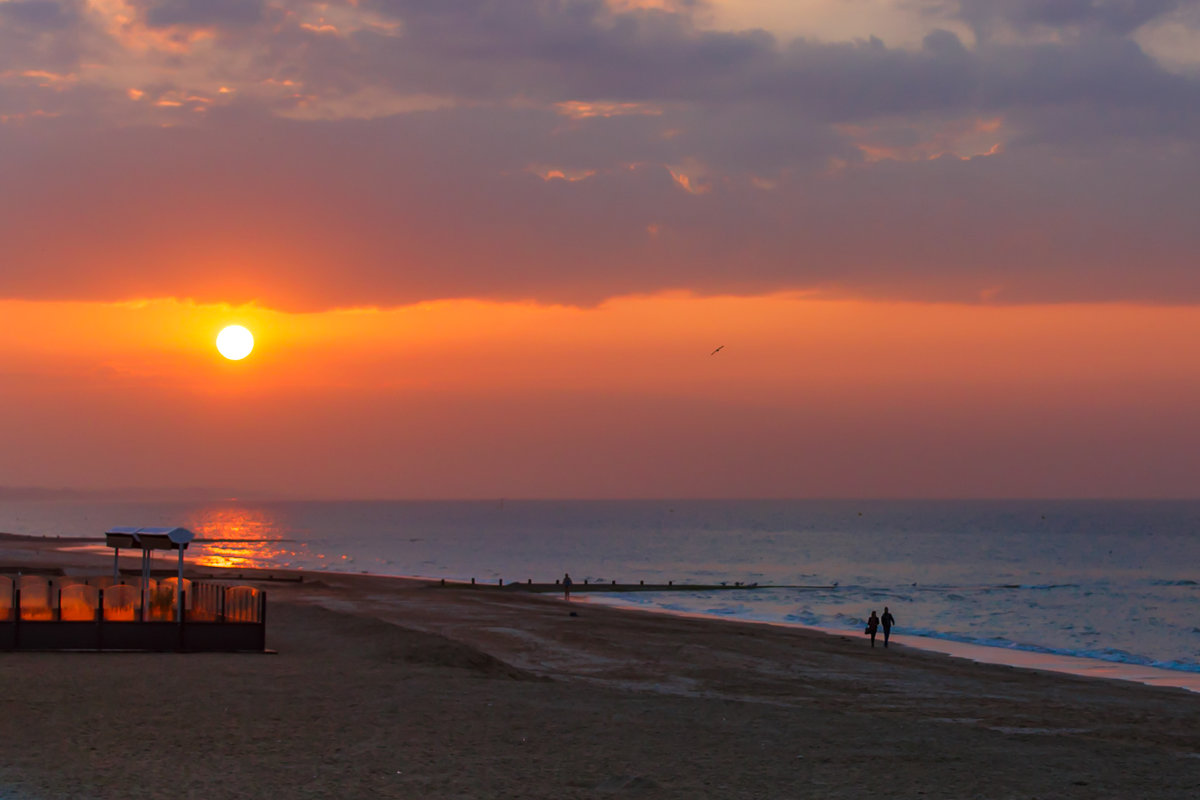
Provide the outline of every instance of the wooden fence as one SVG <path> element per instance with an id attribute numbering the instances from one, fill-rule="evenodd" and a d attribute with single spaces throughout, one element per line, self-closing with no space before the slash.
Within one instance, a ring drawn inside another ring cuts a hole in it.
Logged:
<path id="1" fill-rule="evenodd" d="M 253 586 L 228 586 L 182 580 L 183 618 L 179 617 L 177 601 L 178 578 L 159 580 L 124 579 L 119 583 L 108 577 L 86 579 L 29 575 L 16 577 L 0 576 L 0 650 L 135 650 L 162 651 L 265 651 L 266 593 Z"/>

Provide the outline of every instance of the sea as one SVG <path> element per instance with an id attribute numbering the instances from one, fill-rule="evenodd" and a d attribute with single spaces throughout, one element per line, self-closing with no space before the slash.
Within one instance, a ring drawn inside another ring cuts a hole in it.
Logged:
<path id="1" fill-rule="evenodd" d="M 136 501 L 77 499 L 0 501 L 0 531 L 43 536 L 98 537 L 111 525 L 184 526 L 198 534 L 188 560 L 205 564 L 424 577 L 488 583 L 551 582 L 569 572 L 576 583 L 723 585 L 732 589 L 587 594 L 585 600 L 667 613 L 804 626 L 861 637 L 868 614 L 889 607 L 904 642 L 937 650 L 958 642 L 986 659 L 1009 664 L 1003 653 L 1039 654 L 1087 664 L 1136 666 L 1169 676 L 1160 683 L 1200 687 L 1200 501 L 1033 500 L 995 501 L 790 500 L 482 501 Z"/>

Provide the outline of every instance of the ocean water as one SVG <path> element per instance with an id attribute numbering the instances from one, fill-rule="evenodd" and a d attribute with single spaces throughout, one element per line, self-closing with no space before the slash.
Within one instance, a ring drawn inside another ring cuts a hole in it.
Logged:
<path id="1" fill-rule="evenodd" d="M 748 590 L 611 594 L 603 601 L 660 610 L 768 622 L 795 623 L 860 635 L 868 613 L 888 605 L 898 621 L 897 634 L 1200 673 L 1200 501 L 608 501 L 149 503 L 89 501 L 0 502 L 0 531 L 50 536 L 98 536 L 111 525 L 181 525 L 193 529 L 202 541 L 189 552 L 189 559 L 209 564 L 283 567 L 496 582 L 552 581 L 569 571 L 575 581 L 679 584 L 756 583 L 782 587 Z"/>

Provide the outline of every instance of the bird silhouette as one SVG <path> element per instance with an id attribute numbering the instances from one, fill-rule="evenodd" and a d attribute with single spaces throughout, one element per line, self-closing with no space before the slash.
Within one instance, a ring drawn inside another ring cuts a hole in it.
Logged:
<path id="1" fill-rule="evenodd" d="M 710 356 L 716 354 L 724 348 L 724 344 L 714 349 L 710 354 Z"/>

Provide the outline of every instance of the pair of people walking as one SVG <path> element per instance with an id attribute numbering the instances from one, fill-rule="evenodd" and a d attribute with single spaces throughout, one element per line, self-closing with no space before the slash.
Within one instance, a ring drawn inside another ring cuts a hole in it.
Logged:
<path id="1" fill-rule="evenodd" d="M 867 621 L 865 632 L 871 636 L 871 647 L 875 646 L 877 631 L 882 625 L 883 633 L 883 647 L 888 647 L 891 629 L 895 623 L 895 618 L 889 611 L 888 607 L 884 607 L 884 612 L 882 617 L 877 616 L 876 611 L 872 610 L 870 616 Z"/>

